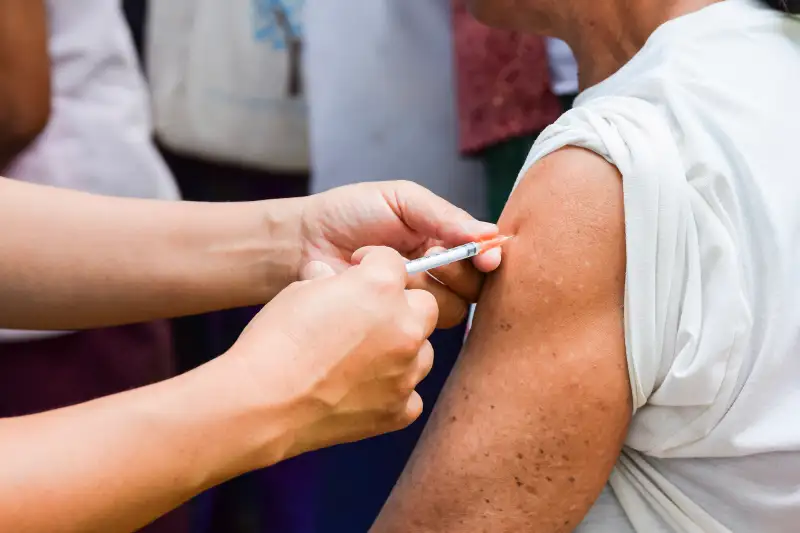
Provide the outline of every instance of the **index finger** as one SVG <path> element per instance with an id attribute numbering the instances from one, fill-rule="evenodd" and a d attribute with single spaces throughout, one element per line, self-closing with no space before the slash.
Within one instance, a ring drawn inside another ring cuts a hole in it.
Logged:
<path id="1" fill-rule="evenodd" d="M 408 182 L 400 182 L 395 184 L 394 199 L 397 214 L 406 225 L 413 230 L 431 239 L 441 241 L 447 246 L 459 245 L 472 241 L 476 241 L 496 237 L 499 233 L 498 227 L 494 224 L 478 221 L 466 212 L 421 186 Z"/>
<path id="2" fill-rule="evenodd" d="M 416 320 L 421 324 L 424 338 L 428 338 L 435 330 L 439 317 L 439 307 L 436 299 L 430 292 L 423 290 L 416 290 L 412 289 L 405 292 L 409 307 L 412 311 Z"/>
<path id="3" fill-rule="evenodd" d="M 431 270 L 430 273 L 434 278 L 443 284 L 451 291 L 467 302 L 474 303 L 478 298 L 483 281 L 484 276 L 468 261 L 460 261 Z M 443 249 L 437 248 L 433 248 L 425 254 L 429 255 L 443 251 Z"/>

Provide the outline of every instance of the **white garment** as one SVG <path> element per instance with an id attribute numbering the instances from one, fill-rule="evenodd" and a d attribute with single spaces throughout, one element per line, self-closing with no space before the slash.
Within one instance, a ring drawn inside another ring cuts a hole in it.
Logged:
<path id="1" fill-rule="evenodd" d="M 132 40 L 118 1 L 100 0 L 49 0 L 47 4 L 49 32 L 48 44 L 51 64 L 52 103 L 49 123 L 34 144 L 14 161 L 6 172 L 6 176 L 25 181 L 108 195 L 147 198 L 178 199 L 178 191 L 169 172 L 152 143 L 148 96 L 139 68 Z M 43 332 L 7 332 L 0 329 L 0 341 L 17 341 L 51 335 Z"/>
<path id="2" fill-rule="evenodd" d="M 561 40 L 553 38 L 547 38 L 546 42 L 548 57 L 551 89 L 553 93 L 559 96 L 568 95 L 576 95 L 579 91 L 578 66 L 574 56 L 568 44 Z"/>
<path id="3" fill-rule="evenodd" d="M 416 181 L 481 219 L 486 213 L 484 176 L 480 162 L 461 159 L 458 152 L 450 0 L 399 1 L 395 0 L 308 0 L 306 8 L 306 59 L 313 173 L 313 193 L 342 185 L 362 181 L 405 179 Z"/>
<path id="4" fill-rule="evenodd" d="M 155 129 L 158 140 L 174 152 L 200 159 L 272 172 L 307 174 L 310 167 L 307 108 L 302 92 L 301 66 L 304 0 L 169 0 L 148 2 L 146 42 L 148 75 L 153 104 Z M 283 13 L 285 25 L 281 23 L 277 13 Z M 296 87 L 292 80 L 300 81 Z"/>
<path id="5" fill-rule="evenodd" d="M 635 410 L 625 448 L 609 483 L 614 492 L 605 492 L 580 528 L 579 532 L 784 532 L 797 530 L 800 517 L 800 206 L 800 106 L 800 21 L 770 9 L 757 0 L 727 0 L 662 25 L 637 55 L 612 77 L 581 94 L 575 108 L 544 132 L 536 143 L 521 174 L 541 158 L 568 144 L 591 149 L 618 167 L 623 177 L 627 256 L 625 329 L 628 364 Z"/>

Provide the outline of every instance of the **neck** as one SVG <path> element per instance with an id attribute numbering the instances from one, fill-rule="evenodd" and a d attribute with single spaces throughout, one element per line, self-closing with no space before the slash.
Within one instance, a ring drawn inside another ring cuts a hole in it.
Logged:
<path id="1" fill-rule="evenodd" d="M 581 91 L 604 80 L 613 74 L 629 61 L 645 44 L 647 40 L 658 27 L 670 20 L 693 12 L 723 0 L 642 0 L 636 3 L 625 0 L 610 1 L 606 0 L 597 3 L 590 9 L 576 10 L 563 18 L 564 23 L 562 28 L 554 28 L 556 35 L 570 44 L 579 66 Z"/>

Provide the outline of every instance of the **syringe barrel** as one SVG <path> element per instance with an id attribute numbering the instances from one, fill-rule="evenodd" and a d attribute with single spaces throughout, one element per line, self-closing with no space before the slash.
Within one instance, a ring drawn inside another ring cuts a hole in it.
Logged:
<path id="1" fill-rule="evenodd" d="M 409 275 L 416 274 L 437 268 L 455 262 L 473 257 L 479 253 L 480 249 L 478 244 L 473 242 L 432 255 L 414 260 L 407 263 L 406 268 Z"/>

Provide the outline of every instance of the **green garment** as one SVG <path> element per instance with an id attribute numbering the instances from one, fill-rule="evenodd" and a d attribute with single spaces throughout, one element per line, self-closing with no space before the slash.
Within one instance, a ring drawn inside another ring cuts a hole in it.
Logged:
<path id="1" fill-rule="evenodd" d="M 487 182 L 488 210 L 491 222 L 497 222 L 504 208 L 515 182 L 532 146 L 540 132 L 529 135 L 514 138 L 501 142 L 481 151 L 478 155 L 484 166 Z M 575 95 L 563 95 L 559 97 L 564 111 L 571 109 L 574 103 Z"/>
<path id="2" fill-rule="evenodd" d="M 537 136 L 537 134 L 515 138 L 496 144 L 482 151 L 479 155 L 484 167 L 487 181 L 488 210 L 490 221 L 495 222 L 499 219 L 513 187 L 519 172 L 522 167 Z"/>

